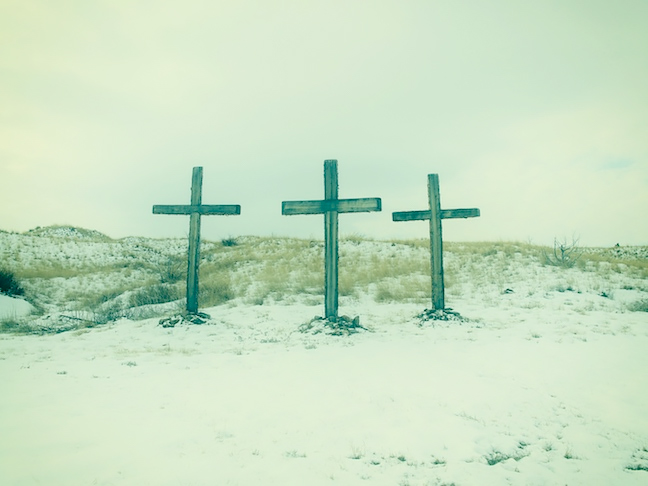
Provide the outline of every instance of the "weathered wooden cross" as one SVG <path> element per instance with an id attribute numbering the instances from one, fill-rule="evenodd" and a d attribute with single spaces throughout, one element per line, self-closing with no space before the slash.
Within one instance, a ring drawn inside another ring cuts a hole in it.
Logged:
<path id="1" fill-rule="evenodd" d="M 381 198 L 338 199 L 338 181 L 337 160 L 324 160 L 324 184 L 325 200 L 295 201 L 282 201 L 282 215 L 314 214 L 324 214 L 325 242 L 325 318 L 335 320 L 338 316 L 338 213 L 381 211 Z"/>
<path id="2" fill-rule="evenodd" d="M 239 215 L 241 211 L 240 205 L 202 205 L 202 181 L 203 167 L 194 167 L 192 176 L 191 205 L 153 205 L 153 214 L 190 215 L 190 224 L 188 254 L 187 289 L 187 313 L 192 314 L 198 313 L 198 293 L 199 285 L 198 278 L 200 258 L 200 218 L 204 215 Z"/>
<path id="3" fill-rule="evenodd" d="M 476 217 L 480 216 L 480 210 L 476 208 L 443 210 L 440 207 L 439 179 L 437 174 L 428 174 L 428 188 L 429 210 L 420 211 L 392 212 L 393 221 L 429 220 L 431 261 L 432 305 L 433 310 L 445 310 L 443 267 L 442 231 L 441 220 L 444 219 Z"/>

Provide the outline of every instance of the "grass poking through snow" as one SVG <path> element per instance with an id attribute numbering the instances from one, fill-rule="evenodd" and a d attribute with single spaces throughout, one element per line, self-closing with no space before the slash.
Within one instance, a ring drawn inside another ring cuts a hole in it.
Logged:
<path id="1" fill-rule="evenodd" d="M 11 266 L 0 274 L 11 288 L 24 290 L 25 297 L 37 307 L 42 315 L 64 312 L 88 325 L 102 323 L 122 317 L 139 318 L 168 313 L 171 305 L 182 309 L 186 283 L 186 239 L 151 239 L 134 237 L 114 240 L 92 231 L 67 227 L 50 227 L 19 234 L 0 231 L 3 252 L 1 266 Z M 648 247 L 578 248 L 578 258 L 570 265 L 548 265 L 546 256 L 553 249 L 521 243 L 494 242 L 446 243 L 444 249 L 446 301 L 461 297 L 479 299 L 484 306 L 500 305 L 512 293 L 523 297 L 529 307 L 539 306 L 547 293 L 586 294 L 591 297 L 583 312 L 616 302 L 620 311 L 648 312 Z M 245 236 L 214 242 L 204 241 L 201 246 L 200 287 L 199 305 L 203 308 L 234 301 L 246 304 L 285 303 L 322 304 L 324 294 L 323 241 L 290 238 Z M 341 302 L 368 299 L 378 303 L 416 303 L 425 308 L 430 298 L 430 258 L 427 240 L 375 241 L 354 235 L 340 240 L 339 289 Z M 3 322 L 0 331 L 24 330 L 25 326 L 15 319 Z"/>

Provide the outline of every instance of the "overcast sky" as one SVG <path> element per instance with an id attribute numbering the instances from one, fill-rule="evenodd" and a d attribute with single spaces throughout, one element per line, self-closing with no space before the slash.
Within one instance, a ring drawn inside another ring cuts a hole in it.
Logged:
<path id="1" fill-rule="evenodd" d="M 382 197 L 384 212 L 340 215 L 340 232 L 380 238 L 427 237 L 426 222 L 392 223 L 390 212 L 427 209 L 427 173 L 439 173 L 442 209 L 480 207 L 481 218 L 443 222 L 445 240 L 516 240 L 550 245 L 554 238 L 580 238 L 581 245 L 648 244 L 648 2 L 644 0 L 470 1 L 373 1 L 67 0 L 2 0 L 0 10 L 0 230 L 20 231 L 58 223 L 96 229 L 111 236 L 186 236 L 189 217 L 151 214 L 153 204 L 189 204 L 192 166 L 204 166 L 203 204 L 242 204 L 242 216 L 202 218 L 203 238 L 214 239 L 247 234 L 322 238 L 323 216 L 281 216 L 281 201 L 323 198 L 323 160 L 338 159 L 340 198 Z"/>

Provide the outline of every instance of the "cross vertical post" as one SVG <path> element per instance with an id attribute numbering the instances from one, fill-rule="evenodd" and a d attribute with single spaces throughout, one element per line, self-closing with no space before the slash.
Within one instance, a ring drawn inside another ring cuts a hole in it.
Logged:
<path id="1" fill-rule="evenodd" d="M 198 314 L 199 273 L 200 253 L 200 237 L 201 215 L 239 215 L 241 211 L 240 205 L 202 205 L 202 189 L 203 167 L 194 167 L 192 174 L 191 199 L 191 205 L 153 205 L 153 214 L 190 215 L 190 228 L 188 242 L 187 292 L 187 314 Z"/>
<path id="2" fill-rule="evenodd" d="M 435 310 L 445 308 L 444 297 L 444 289 L 443 266 L 442 260 L 443 256 L 442 241 L 442 233 L 439 183 L 438 174 L 428 174 L 428 196 L 430 211 L 431 212 L 429 225 L 430 239 L 431 263 L 432 293 L 432 305 Z"/>
<path id="3" fill-rule="evenodd" d="M 324 214 L 325 246 L 325 319 L 333 321 L 337 321 L 338 314 L 338 213 L 381 211 L 381 198 L 338 199 L 338 181 L 337 160 L 325 160 L 324 165 L 324 189 L 325 196 L 324 200 L 293 201 L 282 201 L 282 215 Z"/>
<path id="4" fill-rule="evenodd" d="M 325 222 L 325 318 L 337 318 L 338 302 L 338 264 L 339 260 L 338 243 L 338 211 L 328 211 L 324 214 Z M 324 175 L 325 197 L 325 201 L 334 201 L 338 199 L 338 183 L 337 160 L 326 160 L 324 163 Z"/>
<path id="5" fill-rule="evenodd" d="M 192 212 L 190 216 L 190 225 L 188 251 L 187 295 L 187 311 L 190 313 L 198 313 L 198 297 L 199 279 L 198 270 L 200 259 L 200 227 L 201 220 L 199 212 Z M 202 199 L 202 178 L 203 174 L 202 167 L 194 167 L 192 174 L 191 201 L 191 205 L 197 207 L 201 205 Z"/>
<path id="6" fill-rule="evenodd" d="M 428 199 L 429 209 L 424 211 L 392 212 L 393 221 L 429 220 L 431 264 L 431 292 L 432 310 L 445 310 L 443 262 L 442 227 L 441 223 L 442 219 L 480 217 L 480 210 L 476 208 L 462 209 L 442 210 L 440 206 L 440 195 L 438 174 L 428 174 Z"/>

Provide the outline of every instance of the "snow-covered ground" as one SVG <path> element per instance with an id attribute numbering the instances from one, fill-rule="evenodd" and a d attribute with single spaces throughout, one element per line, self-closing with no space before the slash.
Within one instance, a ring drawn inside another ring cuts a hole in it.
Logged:
<path id="1" fill-rule="evenodd" d="M 15 298 L 2 294 L 0 294 L 0 319 L 6 319 L 21 318 L 30 315 L 34 309 L 30 303 L 23 299 Z"/>
<path id="2" fill-rule="evenodd" d="M 447 296 L 448 304 L 463 316 L 463 321 L 421 321 L 417 317 L 425 305 L 403 302 L 377 303 L 367 295 L 342 299 L 341 313 L 359 317 L 368 330 L 345 337 L 299 332 L 299 326 L 322 312 L 321 304 L 292 301 L 254 305 L 241 296 L 225 304 L 204 309 L 212 318 L 205 324 L 162 328 L 157 317 L 138 321 L 123 319 L 96 327 L 46 335 L 0 334 L 0 484 L 13 485 L 366 485 L 646 485 L 648 477 L 648 313 L 629 311 L 626 304 L 647 294 L 638 279 L 613 271 L 608 284 L 595 280 L 596 273 L 531 265 L 524 257 L 513 255 L 492 268 L 479 267 L 478 257 L 460 262 L 474 283 L 455 271 Z M 448 269 L 460 264 L 452 253 L 447 258 Z M 374 243 L 360 244 L 371 254 Z M 0 300 L 5 309 L 12 299 Z"/>

